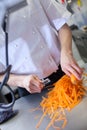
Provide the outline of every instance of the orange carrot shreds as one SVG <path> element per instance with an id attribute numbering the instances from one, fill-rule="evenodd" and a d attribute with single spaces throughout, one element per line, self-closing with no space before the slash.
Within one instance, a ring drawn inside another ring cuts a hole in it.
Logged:
<path id="1" fill-rule="evenodd" d="M 37 110 L 41 110 L 41 107 L 39 106 L 35 108 L 29 110 L 29 112 L 33 112 Z"/>
<path id="2" fill-rule="evenodd" d="M 72 73 L 70 77 L 71 78 L 71 82 L 74 84 L 77 84 L 81 83 L 81 80 L 78 80 Z"/>
<path id="3" fill-rule="evenodd" d="M 87 76 L 87 73 L 84 72 L 83 75 L 86 76 Z"/>
<path id="4" fill-rule="evenodd" d="M 63 76 L 63 77 L 54 84 L 54 88 L 49 91 L 46 96 L 47 97 L 42 97 L 42 101 L 40 102 L 40 106 L 43 112 L 42 116 L 41 116 L 40 120 L 37 125 L 36 128 L 40 128 L 38 127 L 40 126 L 42 122 L 46 115 L 47 116 L 48 116 L 50 120 L 50 121 L 47 126 L 46 129 L 47 130 L 49 130 L 50 127 L 52 127 L 56 130 L 56 129 L 60 130 L 58 129 L 63 128 L 66 126 L 67 122 L 65 110 L 69 111 L 73 109 L 76 105 L 80 103 L 83 97 L 84 96 L 86 95 L 86 91 L 87 91 L 83 85 L 82 86 L 82 81 L 78 81 L 77 83 L 77 80 L 73 75 L 70 76 L 72 77 L 70 77 L 66 75 Z M 60 122 L 63 124 L 60 127 L 55 125 L 55 123 L 58 123 L 56 122 Z M 72 82 L 73 80 L 74 82 L 75 80 L 76 84 Z"/>

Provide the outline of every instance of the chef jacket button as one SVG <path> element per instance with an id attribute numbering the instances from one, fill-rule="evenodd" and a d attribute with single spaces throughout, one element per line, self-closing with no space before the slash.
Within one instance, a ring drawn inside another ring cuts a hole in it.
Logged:
<path id="1" fill-rule="evenodd" d="M 26 18 L 26 15 L 24 15 L 23 18 Z"/>
<path id="2" fill-rule="evenodd" d="M 39 47 L 42 49 L 45 47 L 42 45 Z"/>
<path id="3" fill-rule="evenodd" d="M 18 47 L 17 43 L 16 45 L 15 43 L 15 47 Z"/>
<path id="4" fill-rule="evenodd" d="M 25 57 L 25 60 L 29 59 L 27 58 L 29 57 Z"/>
<path id="5" fill-rule="evenodd" d="M 32 31 L 33 36 L 35 33 L 35 31 Z"/>

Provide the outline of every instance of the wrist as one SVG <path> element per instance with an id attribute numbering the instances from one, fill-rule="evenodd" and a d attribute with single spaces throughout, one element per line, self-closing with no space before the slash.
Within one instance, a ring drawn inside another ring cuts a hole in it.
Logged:
<path id="1" fill-rule="evenodd" d="M 25 76 L 21 75 L 23 76 L 19 75 L 15 75 L 11 74 L 8 81 L 8 84 L 12 86 L 18 86 L 23 87 L 23 81 Z"/>
<path id="2" fill-rule="evenodd" d="M 71 49 L 61 49 L 61 54 L 68 54 L 72 55 L 73 54 Z"/>

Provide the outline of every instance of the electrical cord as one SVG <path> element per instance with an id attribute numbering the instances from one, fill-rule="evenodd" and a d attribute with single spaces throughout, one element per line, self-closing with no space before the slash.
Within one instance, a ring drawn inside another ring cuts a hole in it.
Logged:
<path id="1" fill-rule="evenodd" d="M 0 84 L 0 92 L 4 86 L 8 88 L 11 93 L 12 98 L 12 102 L 7 104 L 5 103 L 0 103 L 0 124 L 6 121 L 10 118 L 14 116 L 18 113 L 18 110 L 14 110 L 13 112 L 13 106 L 15 102 L 15 96 L 13 91 L 9 85 L 7 84 L 7 80 L 8 81 L 11 69 L 12 66 L 10 65 L 9 64 L 8 48 L 8 33 L 9 21 L 8 23 L 9 19 L 9 16 L 10 10 L 11 12 L 20 8 L 27 5 L 27 1 L 24 1 L 20 2 L 20 3 L 16 5 L 11 8 L 8 9 L 4 18 L 4 23 L 3 21 L 4 25 L 3 23 L 3 29 L 5 33 L 5 50 L 6 64 L 6 69 L 2 72 L 0 72 L 0 75 L 4 75 L 4 77 L 1 83 Z"/>
<path id="2" fill-rule="evenodd" d="M 11 105 L 13 105 L 15 101 L 15 97 L 13 91 L 9 85 L 8 86 L 7 82 L 9 78 L 10 72 L 12 66 L 10 65 L 9 64 L 8 51 L 8 20 L 9 14 L 7 10 L 4 20 L 4 25 L 3 29 L 5 33 L 5 49 L 6 63 L 6 68 L 7 66 L 5 73 L 4 79 L 3 80 L 0 84 L 0 92 L 2 90 L 3 86 L 5 86 L 10 90 L 12 98 L 12 102 L 8 104 L 4 105 L 6 104 L 1 104 L 3 105 L 0 104 L 1 109 L 2 108 L 6 108 L 7 107 L 8 108 L 13 106 Z"/>

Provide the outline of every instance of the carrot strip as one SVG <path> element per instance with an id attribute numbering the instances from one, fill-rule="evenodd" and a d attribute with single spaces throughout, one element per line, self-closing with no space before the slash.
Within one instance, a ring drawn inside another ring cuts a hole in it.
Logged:
<path id="1" fill-rule="evenodd" d="M 42 116 L 36 127 L 36 128 L 40 128 L 39 127 L 42 121 L 46 115 L 47 113 L 47 109 Z"/>
<path id="2" fill-rule="evenodd" d="M 53 88 L 47 93 L 46 97 L 42 97 L 42 101 L 40 102 L 40 106 L 42 110 L 43 113 L 36 127 L 37 128 L 39 128 L 45 116 L 46 116 L 47 114 L 50 119 L 50 121 L 46 128 L 46 130 L 50 130 L 48 129 L 52 126 L 55 130 L 59 129 L 58 130 L 65 127 L 67 123 L 66 115 L 65 110 L 66 109 L 68 111 L 72 110 L 74 107 L 82 101 L 83 97 L 87 95 L 86 92 L 87 92 L 87 88 L 83 85 L 83 81 L 85 80 L 78 81 L 74 75 L 69 76 L 65 75 L 63 77 L 54 84 L 54 88 Z M 59 127 L 55 126 L 54 123 L 56 122 L 60 122 L 63 121 L 63 124 Z"/>

